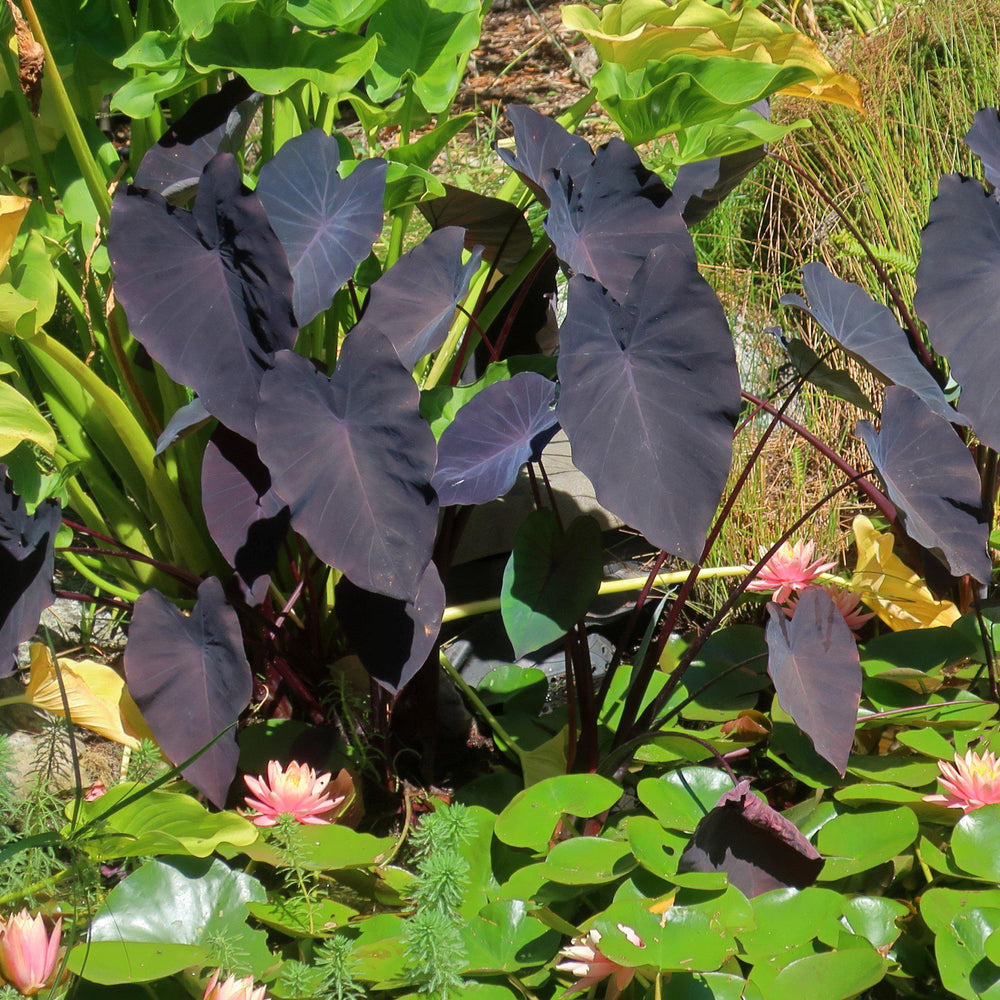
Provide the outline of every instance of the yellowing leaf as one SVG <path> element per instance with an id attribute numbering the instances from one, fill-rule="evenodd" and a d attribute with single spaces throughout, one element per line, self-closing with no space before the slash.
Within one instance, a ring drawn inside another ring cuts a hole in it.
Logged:
<path id="1" fill-rule="evenodd" d="M 41 447 L 49 454 L 54 453 L 57 444 L 55 433 L 33 403 L 4 382 L 0 382 L 0 456 L 6 455 L 24 440 L 33 442 Z"/>
<path id="2" fill-rule="evenodd" d="M 758 10 L 747 6 L 732 14 L 702 0 L 684 0 L 671 4 L 658 0 L 624 0 L 604 6 L 599 15 L 583 4 L 562 7 L 563 24 L 586 35 L 603 61 L 617 63 L 629 71 L 643 68 L 647 63 L 684 54 L 705 58 L 721 57 L 788 68 L 801 68 L 813 77 L 782 89 L 781 93 L 839 104 L 863 111 L 858 83 L 852 76 L 837 74 L 816 44 L 803 33 L 773 21 Z"/>
<path id="3" fill-rule="evenodd" d="M 59 658 L 58 663 L 73 723 L 126 746 L 137 748 L 142 738 L 153 740 L 152 734 L 127 690 L 123 678 L 108 666 L 87 660 L 77 661 Z M 24 696 L 36 707 L 60 716 L 66 715 L 51 653 L 43 643 L 33 643 L 30 648 L 30 677 Z"/>
<path id="4" fill-rule="evenodd" d="M 0 195 L 0 271 L 6 266 L 9 260 L 14 241 L 26 214 L 31 204 L 31 199 L 23 197 L 10 195 Z"/>
<path id="5" fill-rule="evenodd" d="M 960 618 L 959 610 L 951 601 L 938 601 L 916 573 L 907 566 L 893 553 L 894 539 L 890 532 L 877 532 L 868 517 L 859 515 L 854 519 L 853 528 L 857 549 L 857 566 L 851 584 L 866 605 L 876 612 L 879 618 L 895 631 L 949 626 Z"/>

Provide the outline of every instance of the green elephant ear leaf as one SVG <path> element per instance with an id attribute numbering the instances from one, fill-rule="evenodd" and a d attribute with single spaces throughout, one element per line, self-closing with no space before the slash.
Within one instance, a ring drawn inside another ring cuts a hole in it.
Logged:
<path id="1" fill-rule="evenodd" d="M 271 95 L 282 93 L 300 81 L 307 81 L 329 96 L 338 97 L 351 90 L 372 66 L 378 45 L 376 38 L 363 39 L 349 34 L 316 35 L 308 31 L 295 31 L 289 21 L 255 14 L 236 23 L 218 22 L 207 37 L 191 42 L 187 49 L 187 59 L 197 72 L 233 71 L 242 76 L 254 90 Z"/>
<path id="2" fill-rule="evenodd" d="M 260 975 L 274 962 L 267 946 L 266 933 L 248 927 L 246 904 L 252 901 L 263 902 L 267 898 L 262 885 L 250 875 L 232 871 L 218 859 L 174 859 L 149 861 L 111 890 L 89 926 L 88 941 L 71 949 L 67 964 L 70 971 L 90 981 L 105 984 L 150 981 L 168 976 L 194 965 L 218 965 L 224 959 L 236 974 Z"/>
<path id="3" fill-rule="evenodd" d="M 378 34 L 382 40 L 368 79 L 368 94 L 376 102 L 388 101 L 407 79 L 412 80 L 413 92 L 427 111 L 439 114 L 448 108 L 457 90 L 466 59 L 478 43 L 482 17 L 480 0 L 387 0 L 369 20 L 365 35 L 371 40 Z"/>

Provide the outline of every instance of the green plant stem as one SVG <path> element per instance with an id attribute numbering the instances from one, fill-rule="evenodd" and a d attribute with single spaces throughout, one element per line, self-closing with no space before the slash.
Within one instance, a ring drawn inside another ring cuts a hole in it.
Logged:
<path id="1" fill-rule="evenodd" d="M 423 384 L 423 389 L 433 388 L 445 377 L 454 354 L 466 331 L 468 324 L 467 315 L 462 311 L 458 311 L 444 343 L 437 353 Z M 465 302 L 473 304 L 478 301 L 492 268 L 489 264 L 484 264 L 473 278 Z"/>
<path id="2" fill-rule="evenodd" d="M 113 5 L 118 16 L 124 40 L 127 47 L 131 47 L 136 41 L 135 25 L 128 0 L 113 0 Z"/>
<path id="3" fill-rule="evenodd" d="M 103 225 L 107 227 L 110 217 L 111 202 L 104 177 L 90 150 L 73 106 L 60 75 L 50 47 L 34 7 L 32 0 L 22 0 L 24 15 L 35 39 L 43 49 L 47 68 L 46 85 L 52 98 L 72 151 Z"/>
<path id="4" fill-rule="evenodd" d="M 96 374 L 60 343 L 43 331 L 25 341 L 49 356 L 91 397 L 107 418 L 136 465 L 162 514 L 173 550 L 181 554 L 184 565 L 195 572 L 211 566 L 212 561 L 203 543 L 200 532 L 184 506 L 176 486 L 154 462 L 153 447 L 140 426 L 119 396 L 107 387 Z"/>
<path id="5" fill-rule="evenodd" d="M 141 596 L 138 592 L 128 590 L 104 579 L 94 572 L 75 554 L 63 551 L 61 555 L 79 574 L 101 590 L 127 601 L 132 604 Z"/>
<path id="6" fill-rule="evenodd" d="M 65 878 L 71 873 L 69 869 L 64 869 L 17 891 L 0 896 L 0 906 L 4 906 L 9 903 L 35 895 L 39 891 L 50 887 Z M 10 700 L 4 700 L 1 704 L 10 703 Z"/>
<path id="7" fill-rule="evenodd" d="M 29 156 L 36 179 L 41 200 L 47 213 L 56 214 L 56 208 L 53 196 L 54 184 L 46 162 L 41 152 L 32 115 L 25 96 L 18 85 L 18 70 L 12 53 L 6 44 L 0 44 L 0 58 L 7 76 L 17 112 L 22 128 Z"/>
<path id="8" fill-rule="evenodd" d="M 262 106 L 261 160 L 265 163 L 274 157 L 275 130 L 274 113 L 274 97 L 268 95 L 264 100 Z"/>
<path id="9" fill-rule="evenodd" d="M 523 753 L 498 720 L 482 701 L 478 695 L 464 679 L 443 652 L 439 650 L 439 661 L 441 666 L 464 695 L 504 744 L 517 758 L 519 763 L 523 763 Z"/>

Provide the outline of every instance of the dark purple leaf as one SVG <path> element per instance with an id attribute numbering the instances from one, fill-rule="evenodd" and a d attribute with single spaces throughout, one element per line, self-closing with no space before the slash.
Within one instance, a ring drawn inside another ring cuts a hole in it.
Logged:
<path id="1" fill-rule="evenodd" d="M 912 352 L 906 335 L 889 309 L 871 298 L 860 286 L 837 278 L 821 263 L 810 263 L 803 268 L 803 288 L 808 301 L 797 295 L 791 294 L 780 297 L 781 304 L 797 306 L 812 315 L 826 333 L 836 341 L 848 354 L 864 365 L 885 383 L 903 386 L 913 391 L 940 417 L 962 425 L 968 422 L 949 405 L 939 385 Z"/>
<path id="2" fill-rule="evenodd" d="M 470 251 L 479 245 L 483 248 L 482 255 L 488 262 L 496 261 L 497 270 L 509 274 L 532 248 L 533 236 L 522 211 L 509 201 L 480 194 L 444 184 L 446 194 L 442 197 L 418 203 L 418 208 L 435 231 L 454 225 L 465 230 L 464 246 Z"/>
<path id="3" fill-rule="evenodd" d="M 199 586 L 197 602 L 187 617 L 155 590 L 146 591 L 136 603 L 124 659 L 127 687 L 167 758 L 178 765 L 236 722 L 250 700 L 253 682 L 236 614 L 226 603 L 219 580 L 211 576 Z M 238 752 L 234 728 L 182 772 L 186 779 L 220 808 L 224 808 L 227 794 L 236 772 Z"/>
<path id="4" fill-rule="evenodd" d="M 258 451 L 271 473 L 274 491 L 291 507 L 292 524 L 322 560 L 346 573 L 359 587 L 404 600 L 414 599 L 430 558 L 437 525 L 438 504 L 430 485 L 436 458 L 436 443 L 428 425 L 418 414 L 419 391 L 410 373 L 401 363 L 388 340 L 371 330 L 360 336 L 356 330 L 346 338 L 333 376 L 329 379 L 314 370 L 310 362 L 291 351 L 277 354 L 273 370 L 264 375 L 258 419 Z"/>
<path id="5" fill-rule="evenodd" d="M 290 520 L 290 509 L 271 489 L 270 474 L 260 459 L 253 443 L 220 425 L 216 429 L 206 447 L 202 465 L 202 506 L 210 534 L 227 562 L 235 569 L 248 603 L 259 604 L 265 596 L 280 546 L 286 535 Z"/>
<path id="6" fill-rule="evenodd" d="M 770 601 L 767 606 L 770 620 L 766 628 L 768 651 L 767 671 L 773 681 L 781 706 L 810 739 L 817 753 L 832 764 L 843 777 L 855 734 L 862 678 L 857 644 L 851 631 L 830 595 L 820 587 L 810 586 L 801 591 L 792 620 L 787 619 L 781 607 Z"/>
<path id="7" fill-rule="evenodd" d="M 367 591 L 353 584 L 346 576 L 341 578 L 335 590 L 335 608 L 338 620 L 354 650 L 371 676 L 393 694 L 398 693 L 421 667 L 433 649 L 440 627 L 445 605 L 445 592 L 434 563 L 429 563 L 420 582 L 415 601 L 408 602 Z"/>
<path id="8" fill-rule="evenodd" d="M 412 370 L 419 360 L 437 349 L 443 344 L 454 318 L 456 306 L 466 294 L 472 277 L 479 265 L 480 251 L 474 251 L 468 263 L 463 264 L 461 258 L 464 236 L 462 229 L 452 227 L 433 232 L 412 250 L 402 257 L 372 285 L 364 315 L 350 335 L 359 337 L 380 333 L 388 338 L 407 369 Z"/>
<path id="9" fill-rule="evenodd" d="M 873 462 L 884 482 L 890 499 L 904 515 L 904 527 L 909 536 L 943 560 L 955 576 L 968 574 L 981 583 L 990 582 L 991 561 L 987 553 L 988 528 L 981 504 L 981 480 L 972 456 L 948 423 L 934 414 L 912 393 L 900 386 L 886 390 L 879 433 L 868 420 L 859 422 L 855 431 L 863 438 Z"/>
<path id="10" fill-rule="evenodd" d="M 199 398 L 195 398 L 177 409 L 157 439 L 154 457 L 158 457 L 179 440 L 189 435 L 213 418 Z"/>
<path id="11" fill-rule="evenodd" d="M 134 186 L 156 191 L 175 203 L 188 200 L 193 195 L 205 166 L 217 152 L 238 152 L 242 147 L 244 137 L 263 95 L 254 92 L 242 78 L 238 77 L 225 83 L 218 92 L 198 99 L 143 157 L 135 176 Z"/>
<path id="12" fill-rule="evenodd" d="M 677 203 L 659 177 L 645 169 L 633 148 L 614 137 L 608 144 L 598 149 L 591 167 L 579 177 L 552 173 L 542 181 L 551 202 L 545 228 L 560 260 L 574 272 L 595 279 L 620 301 L 624 298 L 637 271 L 652 250 L 666 244 L 677 253 L 690 253 L 691 242 Z"/>
<path id="13" fill-rule="evenodd" d="M 749 899 L 773 889 L 788 888 L 803 889 L 815 882 L 824 864 L 822 856 L 792 823 L 750 791 L 750 780 L 744 780 L 720 797 L 714 808 L 700 821 L 678 864 L 678 872 L 726 872 L 731 883 Z"/>
<path id="14" fill-rule="evenodd" d="M 507 380 L 497 382 L 485 388 L 461 408 L 438 441 L 438 461 L 432 484 L 439 497 L 441 506 L 484 504 L 504 495 L 512 488 L 522 465 L 539 452 L 555 433 L 558 426 L 553 406 L 556 388 L 553 382 L 536 373 L 522 372 Z"/>
<path id="15" fill-rule="evenodd" d="M 683 251 L 667 245 L 652 252 L 636 277 L 622 306 L 595 282 L 577 275 L 570 280 L 567 316 L 560 333 L 558 418 L 570 440 L 574 464 L 592 480 L 599 502 L 646 536 L 654 545 L 691 561 L 697 560 L 728 475 L 732 452 L 732 432 L 740 407 L 740 388 L 733 344 L 721 305 L 698 271 L 689 238 Z"/>
<path id="16" fill-rule="evenodd" d="M 372 158 L 361 163 L 345 180 L 336 172 L 341 157 L 337 141 L 318 128 L 287 141 L 273 158 L 262 167 L 256 191 L 267 212 L 271 225 L 285 250 L 294 283 L 293 310 L 299 325 L 304 325 L 330 307 L 335 293 L 354 273 L 356 266 L 368 256 L 382 229 L 384 193 L 387 161 Z"/>
<path id="17" fill-rule="evenodd" d="M 986 180 L 996 188 L 1000 189 L 1000 113 L 994 108 L 988 107 L 982 109 L 975 114 L 972 127 L 964 138 L 965 143 L 980 159 L 983 165 Z"/>
<path id="18" fill-rule="evenodd" d="M 760 145 L 747 150 L 682 165 L 678 171 L 671 191 L 681 209 L 684 220 L 689 227 L 701 221 L 719 204 L 726 198 L 766 155 L 767 145 Z M 770 120 L 770 102 L 765 98 L 749 108 L 766 120 Z"/>
<path id="19" fill-rule="evenodd" d="M 17 647 L 35 634 L 43 611 L 53 603 L 54 541 L 61 519 L 60 505 L 54 501 L 46 501 L 40 504 L 33 515 L 26 513 L 22 498 L 15 493 L 6 465 L 0 464 L 0 584 L 0 677 L 8 676 L 17 664 Z"/>
<path id="20" fill-rule="evenodd" d="M 585 140 L 570 133 L 557 122 L 526 106 L 515 105 L 507 108 L 507 116 L 513 127 L 517 153 L 495 146 L 498 156 L 522 178 L 544 204 L 548 206 L 548 197 L 542 187 L 543 179 L 548 178 L 553 170 L 559 171 L 560 175 L 577 180 L 586 174 L 593 160 L 593 150 Z"/>
<path id="21" fill-rule="evenodd" d="M 213 158 L 204 170 L 192 213 L 169 205 L 160 195 L 131 186 L 115 196 L 108 246 L 115 273 L 114 290 L 128 317 L 131 332 L 174 379 L 195 390 L 208 411 L 229 428 L 251 439 L 255 437 L 254 417 L 261 376 L 276 350 L 293 346 L 296 334 L 291 304 L 292 282 L 283 250 L 256 195 L 242 187 L 239 165 L 232 155 L 223 153 Z"/>
<path id="22" fill-rule="evenodd" d="M 994 449 L 1000 448 L 1000 381 L 996 378 L 1000 357 L 1000 205 L 987 194 L 980 183 L 953 174 L 941 178 L 938 197 L 932 202 L 929 222 L 921 233 L 922 254 L 916 275 L 918 289 L 914 302 L 919 316 L 925 322 L 932 347 L 949 360 L 951 376 L 962 386 L 958 407 L 969 420 L 979 439 Z"/>

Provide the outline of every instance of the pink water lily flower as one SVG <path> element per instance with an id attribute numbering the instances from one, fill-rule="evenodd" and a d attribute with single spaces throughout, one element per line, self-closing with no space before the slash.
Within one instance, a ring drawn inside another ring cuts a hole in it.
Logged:
<path id="1" fill-rule="evenodd" d="M 555 966 L 557 970 L 570 973 L 578 979 L 562 996 L 589 989 L 610 976 L 611 980 L 607 987 L 606 1000 L 614 1000 L 636 975 L 636 968 L 619 965 L 606 957 L 599 949 L 601 934 L 595 928 L 575 938 L 558 953 L 566 960 Z M 644 943 L 632 928 L 618 923 L 618 928 L 632 945 L 644 948 Z"/>
<path id="2" fill-rule="evenodd" d="M 41 914 L 31 918 L 27 908 L 5 921 L 0 920 L 0 973 L 2 979 L 26 996 L 32 996 L 48 986 L 56 969 L 59 953 L 62 919 L 58 919 L 51 933 L 47 934 Z"/>
<path id="3" fill-rule="evenodd" d="M 954 765 L 943 761 L 939 762 L 940 775 L 938 780 L 948 794 L 923 795 L 924 801 L 941 804 L 949 808 L 961 808 L 965 814 L 986 805 L 1000 803 L 1000 761 L 992 752 L 986 751 L 981 756 L 969 749 L 963 758 L 956 752 Z"/>
<path id="4" fill-rule="evenodd" d="M 310 767 L 293 761 L 284 770 L 278 761 L 271 760 L 267 766 L 267 778 L 245 775 L 245 782 L 255 797 L 248 796 L 244 799 L 247 805 L 259 814 L 253 818 L 254 824 L 263 827 L 275 826 L 281 815 L 288 814 L 300 823 L 314 825 L 326 824 L 330 821 L 320 816 L 334 809 L 343 801 L 344 795 L 333 799 L 323 793 L 331 779 L 331 773 L 318 774 Z"/>
<path id="5" fill-rule="evenodd" d="M 822 589 L 826 591 L 832 599 L 852 632 L 857 633 L 862 626 L 874 617 L 874 613 L 863 611 L 860 598 L 856 593 L 831 585 L 821 584 Z M 793 592 L 784 604 L 782 609 L 787 617 L 792 618 L 798 602 L 798 592 Z"/>
<path id="6" fill-rule="evenodd" d="M 801 590 L 812 583 L 822 574 L 834 568 L 836 563 L 814 559 L 814 542 L 800 540 L 794 543 L 786 540 L 760 570 L 756 578 L 748 584 L 747 590 L 758 592 L 773 591 L 772 600 L 779 604 L 785 603 L 793 591 Z"/>
<path id="7" fill-rule="evenodd" d="M 265 986 L 254 988 L 254 980 L 252 976 L 238 979 L 231 974 L 223 983 L 218 982 L 221 970 L 216 970 L 213 974 L 204 993 L 203 1000 L 267 1000 Z"/>

